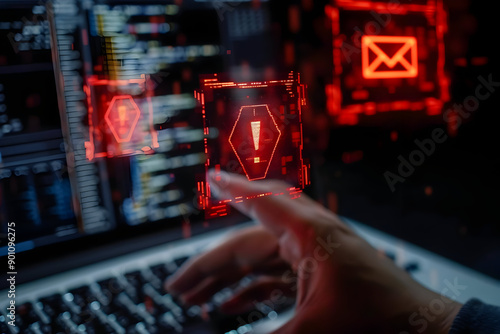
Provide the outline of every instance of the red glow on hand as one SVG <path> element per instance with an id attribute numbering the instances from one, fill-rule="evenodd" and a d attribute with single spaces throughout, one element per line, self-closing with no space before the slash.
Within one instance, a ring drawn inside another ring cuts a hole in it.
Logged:
<path id="1" fill-rule="evenodd" d="M 306 86 L 300 82 L 300 74 L 291 71 L 286 79 L 246 82 L 235 82 L 225 75 L 205 75 L 200 78 L 201 86 L 194 94 L 199 103 L 198 111 L 202 114 L 204 125 L 204 149 L 206 156 L 205 170 L 206 174 L 198 176 L 198 192 L 197 203 L 205 212 L 206 218 L 220 217 L 228 215 L 231 202 L 238 203 L 266 196 L 288 195 L 292 198 L 298 198 L 305 186 L 310 184 L 309 165 L 302 155 L 303 145 L 302 122 L 302 112 L 307 107 Z M 223 171 L 245 175 L 249 181 L 267 179 L 282 179 L 292 186 L 288 190 L 280 193 L 267 193 L 250 196 L 236 196 L 229 198 L 215 197 L 207 175 L 212 168 L 215 172 L 215 180 L 223 184 L 225 180 L 221 173 Z M 211 138 L 214 133 L 218 133 L 216 138 Z"/>
<path id="2" fill-rule="evenodd" d="M 300 73 L 289 72 L 287 79 L 246 82 L 235 82 L 223 74 L 204 75 L 200 78 L 201 88 L 193 93 L 199 104 L 199 111 L 203 118 L 205 138 L 204 142 L 206 158 L 205 169 L 206 174 L 197 178 L 198 192 L 197 203 L 201 209 L 205 210 L 205 218 L 211 218 L 229 215 L 230 202 L 238 203 L 266 196 L 288 195 L 292 198 L 298 198 L 305 187 L 310 184 L 309 163 L 302 156 L 303 145 L 302 124 L 302 113 L 307 107 L 306 86 L 300 82 Z M 250 196 L 237 195 L 231 198 L 214 196 L 208 174 L 213 169 L 215 173 L 212 177 L 223 185 L 225 181 L 222 171 L 244 175 L 251 182 L 264 179 L 282 179 L 292 186 L 287 191 L 276 193 L 266 193 Z M 213 133 L 217 133 L 217 138 L 209 138 Z"/>

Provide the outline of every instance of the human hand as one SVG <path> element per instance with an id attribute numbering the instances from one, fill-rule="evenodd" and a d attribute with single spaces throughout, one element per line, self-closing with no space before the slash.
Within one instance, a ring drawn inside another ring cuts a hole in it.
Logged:
<path id="1" fill-rule="evenodd" d="M 232 314 L 240 314 L 252 309 L 255 301 L 266 300 L 273 291 L 277 289 L 285 296 L 294 297 L 296 287 L 280 279 L 285 271 L 290 271 L 290 265 L 279 256 L 279 248 L 277 238 L 269 231 L 261 225 L 257 225 L 237 231 L 229 236 L 226 241 L 202 254 L 189 260 L 167 282 L 167 291 L 180 296 L 181 300 L 187 304 L 202 304 L 208 301 L 218 291 L 238 281 L 249 274 L 259 275 L 252 283 L 236 293 L 233 297 L 220 306 L 221 311 Z"/>
<path id="2" fill-rule="evenodd" d="M 461 305 L 424 288 L 386 257 L 378 252 L 357 235 L 334 214 L 305 195 L 293 200 L 287 195 L 289 186 L 278 181 L 248 182 L 244 177 L 223 173 L 222 177 L 211 174 L 211 183 L 221 197 L 232 198 L 239 196 L 250 197 L 260 194 L 274 194 L 232 204 L 238 209 L 263 225 L 243 230 L 221 245 L 189 262 L 167 281 L 167 288 L 171 293 L 181 295 L 186 303 L 203 303 L 214 293 L 251 272 L 265 272 L 274 267 L 274 274 L 285 271 L 287 262 L 296 274 L 297 301 L 294 318 L 275 333 L 402 333 L 427 333 L 447 333 Z M 289 282 L 282 277 L 267 275 L 245 291 L 235 296 L 228 304 L 232 308 L 239 304 L 247 307 L 251 298 L 261 299 L 273 289 L 283 289 L 287 294 L 291 291 Z M 424 326 L 414 326 L 410 321 L 411 315 L 427 307 L 435 299 L 442 300 L 446 308 Z"/>

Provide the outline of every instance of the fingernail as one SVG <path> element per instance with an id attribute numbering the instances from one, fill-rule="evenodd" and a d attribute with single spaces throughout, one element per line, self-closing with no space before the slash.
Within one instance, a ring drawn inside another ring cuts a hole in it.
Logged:
<path id="1" fill-rule="evenodd" d="M 222 171 L 216 171 L 212 169 L 208 173 L 209 180 L 211 184 L 211 191 L 212 195 L 216 197 L 220 197 L 222 189 L 227 182 L 229 176 L 226 172 Z"/>
<path id="2" fill-rule="evenodd" d="M 208 172 L 208 174 L 210 181 L 215 182 L 216 182 L 216 176 L 217 172 L 214 169 L 210 169 Z"/>
<path id="3" fill-rule="evenodd" d="M 229 176 L 228 173 L 222 170 L 216 171 L 215 169 L 211 169 L 208 173 L 210 180 L 211 181 L 219 184 L 224 182 L 228 177 Z"/>

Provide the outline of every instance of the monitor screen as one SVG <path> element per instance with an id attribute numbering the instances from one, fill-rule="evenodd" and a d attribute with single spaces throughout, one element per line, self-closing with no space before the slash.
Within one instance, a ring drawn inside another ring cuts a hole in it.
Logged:
<path id="1" fill-rule="evenodd" d="M 121 1 L 55 1 L 44 3 L 33 1 L 17 2 L 0 2 L 0 184 L 1 255 L 7 254 L 7 222 L 16 222 L 17 253 L 91 235 L 121 231 L 145 231 L 149 226 L 159 228 L 182 228 L 184 236 L 190 236 L 190 225 L 205 222 L 205 215 L 197 200 L 201 194 L 198 184 L 206 176 L 206 157 L 204 145 L 204 119 L 194 92 L 199 87 L 200 76 L 225 72 L 238 57 L 256 71 L 270 64 L 271 55 L 248 54 L 239 45 L 251 48 L 268 43 L 266 35 L 270 28 L 266 2 L 254 9 L 250 2 L 209 2 L 187 1 L 180 5 L 176 2 L 153 1 L 149 3 Z"/>

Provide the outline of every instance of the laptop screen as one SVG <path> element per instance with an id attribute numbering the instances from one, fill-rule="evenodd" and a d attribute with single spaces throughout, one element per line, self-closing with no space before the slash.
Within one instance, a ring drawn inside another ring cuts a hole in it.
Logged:
<path id="1" fill-rule="evenodd" d="M 135 235 L 158 229 L 178 229 L 186 237 L 191 235 L 191 226 L 198 224 L 208 224 L 203 209 L 200 183 L 204 180 L 207 167 L 205 140 L 206 122 L 202 116 L 199 102 L 193 92 L 200 87 L 200 76 L 223 72 L 230 67 L 240 72 L 239 63 L 253 69 L 248 79 L 259 79 L 258 74 L 266 66 L 273 65 L 272 54 L 246 53 L 269 41 L 266 35 L 270 28 L 266 3 L 262 2 L 257 9 L 245 1 L 235 3 L 186 1 L 181 6 L 176 2 L 152 1 L 148 4 L 112 1 L 65 1 L 42 3 L 35 1 L 0 2 L 0 182 L 1 257 L 6 255 L 7 222 L 16 223 L 16 252 L 24 252 L 93 235 Z"/>

